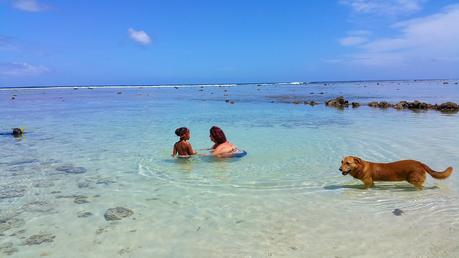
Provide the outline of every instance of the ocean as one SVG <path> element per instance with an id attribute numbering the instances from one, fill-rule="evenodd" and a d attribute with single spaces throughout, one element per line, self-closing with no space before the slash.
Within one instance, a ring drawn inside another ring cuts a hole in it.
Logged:
<path id="1" fill-rule="evenodd" d="M 365 105 L 372 101 L 424 101 L 430 103 L 459 102 L 459 86 L 455 80 L 377 81 L 298 83 L 269 83 L 204 85 L 53 87 L 0 89 L 0 223 L 0 257 L 308 257 L 459 257 L 459 136 L 459 115 L 434 111 L 419 111 L 372 108 Z M 436 180 L 428 175 L 424 189 L 419 191 L 406 182 L 377 182 L 374 188 L 363 189 L 361 181 L 342 175 L 339 169 L 342 157 L 352 155 L 374 162 L 387 162 L 404 159 L 420 160 L 439 172 L 451 166 L 456 169 L 448 179 Z M 215 125 L 223 129 L 229 141 L 248 153 L 246 157 L 221 160 L 197 155 L 187 160 L 170 157 L 176 139 L 175 128 L 186 126 L 191 130 L 190 144 L 203 155 L 212 144 L 209 138 L 209 128 Z M 340 109 L 325 106 L 323 102 L 338 96 L 361 103 L 361 107 Z M 118 206 L 124 213 L 119 220 L 110 220 L 105 212 Z M 6 135 L 13 127 L 22 127 L 26 132 L 21 139 Z M 317 106 L 304 105 L 302 101 L 317 101 Z"/>

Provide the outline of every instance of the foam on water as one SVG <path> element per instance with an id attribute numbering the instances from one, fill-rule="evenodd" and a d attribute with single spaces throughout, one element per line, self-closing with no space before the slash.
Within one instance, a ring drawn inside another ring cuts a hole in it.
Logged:
<path id="1" fill-rule="evenodd" d="M 459 141 L 459 114 L 446 115 L 435 111 L 422 112 L 383 110 L 367 108 L 338 110 L 321 105 L 312 107 L 287 103 L 293 99 L 321 101 L 341 94 L 358 101 L 385 100 L 393 102 L 403 99 L 438 102 L 459 100 L 459 87 L 452 82 L 445 86 L 441 81 L 425 82 L 368 82 L 321 84 L 250 85 L 177 88 L 130 88 L 116 89 L 106 88 L 69 90 L 68 89 L 0 91 L 0 114 L 4 132 L 13 127 L 25 127 L 27 132 L 22 139 L 0 135 L 0 195 L 0 246 L 13 245 L 17 250 L 10 257 L 110 257 L 117 256 L 144 257 L 251 257 L 276 256 L 299 257 L 414 257 L 456 257 L 459 253 L 459 195 L 457 170 L 448 179 L 441 181 L 427 177 L 426 189 L 418 191 L 405 182 L 379 183 L 372 189 L 362 189 L 362 183 L 348 176 L 343 177 L 338 170 L 341 158 L 347 155 L 356 155 L 368 160 L 383 162 L 409 158 L 421 160 L 436 170 L 444 170 L 448 165 L 458 169 Z M 191 142 L 195 149 L 208 148 L 211 144 L 208 130 L 213 125 L 221 126 L 231 142 L 250 153 L 243 158 L 222 160 L 197 156 L 187 160 L 177 160 L 170 157 L 176 127 L 187 126 L 191 131 Z M 116 207 L 127 207 L 135 213 L 131 216 L 114 222 L 104 220 L 104 211 Z M 23 245 L 29 237 L 42 233 L 55 235 L 53 241 L 35 245 Z M 62 165 L 85 168 L 88 172 L 79 174 L 66 173 Z M 394 217 L 393 209 L 400 209 L 405 213 Z M 2 247 L 0 254 L 4 255 L 8 248 Z M 85 212 L 92 213 L 86 217 L 78 217 Z M 226 99 L 234 100 L 235 104 L 226 103 Z M 14 92 L 16 100 L 9 99 Z"/>

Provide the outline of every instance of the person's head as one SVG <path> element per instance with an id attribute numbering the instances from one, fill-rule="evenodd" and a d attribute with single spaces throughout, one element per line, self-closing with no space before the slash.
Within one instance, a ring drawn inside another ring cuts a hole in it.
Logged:
<path id="1" fill-rule="evenodd" d="M 179 138 L 180 136 L 180 140 L 189 140 L 190 138 L 190 130 L 188 128 L 184 127 L 180 127 L 175 130 L 175 133 Z"/>
<path id="2" fill-rule="evenodd" d="M 23 132 L 24 131 L 20 128 L 13 128 L 13 129 L 12 133 L 14 137 L 18 137 L 22 136 Z"/>
<path id="3" fill-rule="evenodd" d="M 219 127 L 215 126 L 214 126 L 210 128 L 210 136 L 211 140 L 217 144 L 221 144 L 227 141 L 226 137 L 223 131 Z"/>

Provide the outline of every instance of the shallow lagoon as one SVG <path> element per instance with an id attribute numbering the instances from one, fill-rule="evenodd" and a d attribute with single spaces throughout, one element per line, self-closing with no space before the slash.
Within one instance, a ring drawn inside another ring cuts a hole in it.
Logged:
<path id="1" fill-rule="evenodd" d="M 314 106 L 289 104 L 294 100 L 314 100 L 319 102 L 341 95 L 352 101 L 367 102 L 375 100 L 380 101 L 418 100 L 432 102 L 459 101 L 459 87 L 453 80 L 446 84 L 441 81 L 402 82 L 366 82 L 296 85 L 287 84 L 168 87 L 73 88 L 0 90 L 0 114 L 3 131 L 18 126 L 25 128 L 28 133 L 20 140 L 0 135 L 0 197 L 0 255 L 13 257 L 231 257 L 457 257 L 459 253 L 459 178 L 457 174 L 459 150 L 459 114 L 444 114 L 434 111 L 420 112 L 373 109 L 368 107 L 339 110 L 322 105 Z M 409 158 L 421 160 L 438 171 L 452 165 L 456 170 L 449 179 L 441 181 L 428 177 L 425 190 L 417 191 L 407 183 L 377 183 L 375 189 L 361 190 L 361 182 L 338 172 L 341 158 L 346 155 L 356 155 L 368 160 L 383 162 Z M 220 161 L 197 156 L 187 161 L 174 160 L 169 156 L 176 138 L 174 129 L 181 126 L 188 126 L 192 133 L 191 142 L 196 149 L 209 147 L 208 129 L 214 124 L 222 127 L 231 141 L 249 153 L 245 158 Z M 104 214 L 106 209 L 122 206 L 133 211 L 133 215 L 117 221 L 105 221 Z M 86 168 L 86 173 L 67 173 L 59 168 L 63 165 Z M 30 237 L 42 233 L 46 242 L 31 244 Z M 395 217 L 393 209 L 400 209 L 405 213 Z M 236 101 L 232 105 L 224 100 Z"/>

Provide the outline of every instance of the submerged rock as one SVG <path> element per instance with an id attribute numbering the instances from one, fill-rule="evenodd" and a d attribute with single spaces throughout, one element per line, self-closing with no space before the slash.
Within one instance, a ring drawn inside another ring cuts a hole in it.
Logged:
<path id="1" fill-rule="evenodd" d="M 352 102 L 352 104 L 351 102 L 352 108 L 356 108 L 360 107 L 360 103 L 356 102 Z"/>
<path id="2" fill-rule="evenodd" d="M 102 179 L 98 179 L 96 182 L 96 184 L 100 184 L 107 185 L 111 184 L 116 183 L 116 181 L 110 178 L 100 178 Z"/>
<path id="3" fill-rule="evenodd" d="M 79 204 L 89 203 L 88 198 L 89 197 L 83 196 L 79 196 L 74 199 L 74 203 Z"/>
<path id="4" fill-rule="evenodd" d="M 28 211 L 37 212 L 49 212 L 53 210 L 53 207 L 50 207 L 49 203 L 48 203 L 45 201 L 34 201 L 23 206 L 24 209 Z"/>
<path id="5" fill-rule="evenodd" d="M 394 209 L 392 213 L 396 216 L 400 216 L 405 212 L 400 209 Z"/>
<path id="6" fill-rule="evenodd" d="M 46 242 L 53 242 L 55 235 L 53 235 L 49 233 L 41 233 L 39 234 L 30 236 L 25 242 L 25 245 L 39 245 Z"/>
<path id="7" fill-rule="evenodd" d="M 77 213 L 77 217 L 82 218 L 88 217 L 94 215 L 90 212 L 86 211 L 81 211 Z"/>
<path id="8" fill-rule="evenodd" d="M 22 219 L 13 217 L 9 217 L 7 218 L 0 218 L 0 233 L 1 233 L 13 228 L 17 228 L 23 226 L 25 223 L 26 222 Z"/>
<path id="9" fill-rule="evenodd" d="M 123 218 L 130 216 L 134 213 L 132 210 L 125 208 L 121 207 L 117 207 L 115 208 L 111 208 L 106 211 L 104 215 L 105 220 L 109 221 L 112 220 L 120 220 Z"/>
<path id="10" fill-rule="evenodd" d="M 326 106 L 330 106 L 340 108 L 348 107 L 349 106 L 349 102 L 346 100 L 345 100 L 343 96 L 341 96 L 334 99 L 329 100 L 325 102 Z"/>
<path id="11" fill-rule="evenodd" d="M 57 172 L 58 171 L 63 172 L 70 174 L 78 174 L 85 173 L 87 171 L 86 168 L 82 167 L 76 167 L 72 165 L 63 165 L 61 166 L 56 167 Z"/>
<path id="12" fill-rule="evenodd" d="M 8 255 L 10 255 L 18 251 L 18 249 L 14 247 L 13 248 L 13 243 L 11 242 L 5 242 L 7 243 L 0 244 L 0 251 L 5 254 Z"/>
<path id="13" fill-rule="evenodd" d="M 85 181 L 83 182 L 79 182 L 78 184 L 78 188 L 88 188 L 90 185 L 90 183 Z"/>
<path id="14" fill-rule="evenodd" d="M 40 188 L 44 188 L 51 187 L 55 185 L 53 182 L 49 181 L 41 181 L 43 182 L 38 182 L 33 185 L 35 187 Z"/>
<path id="15" fill-rule="evenodd" d="M 0 186 L 0 199 L 14 198 L 19 197 L 23 197 L 25 193 L 26 189 L 18 186 L 15 187 L 11 186 Z"/>
<path id="16" fill-rule="evenodd" d="M 318 104 L 320 104 L 314 101 L 304 101 L 304 105 L 307 105 L 314 106 Z"/>

